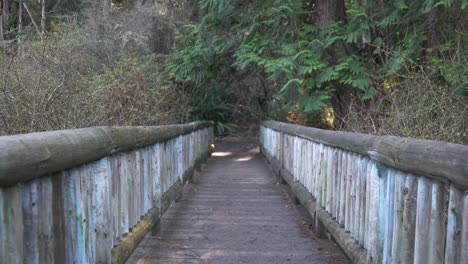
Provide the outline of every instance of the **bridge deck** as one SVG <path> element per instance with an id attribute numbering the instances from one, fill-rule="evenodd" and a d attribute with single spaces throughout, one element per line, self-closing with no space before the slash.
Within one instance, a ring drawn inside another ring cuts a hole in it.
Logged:
<path id="1" fill-rule="evenodd" d="M 155 236 L 148 235 L 142 242 L 127 263 L 218 263 L 223 264 L 236 263 L 350 263 L 339 249 L 331 241 L 317 239 L 309 229 L 309 221 L 299 209 L 291 203 L 285 194 L 285 187 L 277 184 L 275 179 L 264 163 L 255 145 L 249 143 L 229 142 L 217 142 L 216 151 L 210 159 L 202 174 L 185 187 L 183 200 L 173 205 L 163 216 L 160 233 Z"/>

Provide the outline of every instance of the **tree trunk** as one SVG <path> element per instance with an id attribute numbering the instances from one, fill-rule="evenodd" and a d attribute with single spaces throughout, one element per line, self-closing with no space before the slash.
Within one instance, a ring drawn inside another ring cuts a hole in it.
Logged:
<path id="1" fill-rule="evenodd" d="M 38 25 L 34 19 L 34 18 L 31 12 L 28 7 L 27 3 L 23 3 L 23 5 L 28 14 L 35 29 L 38 34 L 40 34 L 40 30 Z"/>
<path id="2" fill-rule="evenodd" d="M 41 19 L 41 33 L 43 34 L 45 33 L 46 23 L 46 0 L 42 0 L 42 4 Z"/>
<path id="3" fill-rule="evenodd" d="M 315 22 L 323 34 L 327 34 L 327 30 L 331 23 L 336 22 L 341 22 L 346 25 L 345 0 L 315 0 L 315 8 L 314 12 L 315 18 Z M 338 129 L 344 126 L 344 121 L 347 114 L 348 114 L 352 90 L 350 87 L 336 87 L 337 91 L 331 101 L 335 116 L 335 124 Z M 338 55 L 344 51 L 345 53 L 349 54 L 350 47 L 346 47 L 345 43 L 336 43 L 334 46 L 326 50 L 331 56 L 330 64 L 333 65 L 338 62 Z"/>
<path id="4" fill-rule="evenodd" d="M 322 29 L 328 27 L 330 23 L 335 22 L 340 22 L 338 21 L 346 22 L 345 4 L 343 0 L 315 0 L 315 20 L 318 26 Z"/>
<path id="5" fill-rule="evenodd" d="M 437 8 L 433 8 L 427 15 L 425 23 L 425 29 L 427 37 L 427 39 L 425 45 L 428 50 L 427 51 L 427 55 L 432 55 L 440 45 L 439 39 L 437 33 L 437 23 L 436 25 L 437 17 Z"/>
<path id="6" fill-rule="evenodd" d="M 18 12 L 18 33 L 21 33 L 23 28 L 23 7 L 21 3 L 19 3 Z"/>
<path id="7" fill-rule="evenodd" d="M 9 1 L 11 0 L 3 0 L 3 7 L 2 11 L 3 25 L 8 26 L 9 20 L 9 10 L 10 12 Z"/>
<path id="8" fill-rule="evenodd" d="M 3 27 L 3 23 L 2 21 L 3 17 L 0 13 L 0 41 L 4 41 Z"/>

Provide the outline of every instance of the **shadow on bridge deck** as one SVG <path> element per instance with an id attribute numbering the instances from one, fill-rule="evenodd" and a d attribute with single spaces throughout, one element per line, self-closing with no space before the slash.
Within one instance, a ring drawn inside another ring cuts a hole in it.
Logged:
<path id="1" fill-rule="evenodd" d="M 172 205 L 162 218 L 161 231 L 157 236 L 148 235 L 138 247 L 127 263 L 218 263 L 222 264 L 259 263 L 350 263 L 341 251 L 332 241 L 317 239 L 309 228 L 311 221 L 302 210 L 291 202 L 286 194 L 285 186 L 279 185 L 264 162 L 255 144 L 246 142 L 217 142 L 216 149 L 200 176 L 194 178 L 193 182 L 185 186 L 183 199 L 178 203 Z"/>

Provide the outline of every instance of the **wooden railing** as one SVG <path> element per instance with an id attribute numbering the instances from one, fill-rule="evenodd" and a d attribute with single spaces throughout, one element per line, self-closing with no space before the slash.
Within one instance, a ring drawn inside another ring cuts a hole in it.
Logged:
<path id="1" fill-rule="evenodd" d="M 124 263 L 141 239 L 157 224 L 159 218 L 179 192 L 196 167 L 210 155 L 213 136 L 212 122 L 198 122 L 190 124 L 153 127 L 100 127 L 0 137 L 0 263 Z"/>
<path id="2" fill-rule="evenodd" d="M 319 236 L 324 237 L 329 233 L 337 242 L 354 263 L 445 263 L 449 264 L 468 263 L 468 146 L 462 145 L 389 136 L 376 136 L 352 133 L 328 131 L 272 121 L 262 122 L 260 133 L 260 139 L 262 150 L 269 160 L 273 168 L 292 188 L 296 196 L 300 201 L 315 218 L 315 227 Z"/>

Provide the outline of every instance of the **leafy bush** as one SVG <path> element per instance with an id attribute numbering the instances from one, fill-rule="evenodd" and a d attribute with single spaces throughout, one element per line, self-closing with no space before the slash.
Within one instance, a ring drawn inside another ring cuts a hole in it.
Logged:
<path id="1" fill-rule="evenodd" d="M 154 125 L 184 122 L 188 119 L 187 106 L 189 102 L 185 94 L 174 88 L 163 70 L 162 63 L 165 59 L 153 54 L 149 54 L 141 45 L 146 45 L 139 36 L 125 35 L 127 30 L 118 27 L 103 34 L 74 24 L 56 24 L 53 32 L 47 34 L 40 40 L 30 39 L 18 46 L 11 45 L 0 47 L 0 135 L 103 125 Z M 133 44 L 124 41 L 129 39 Z"/>

